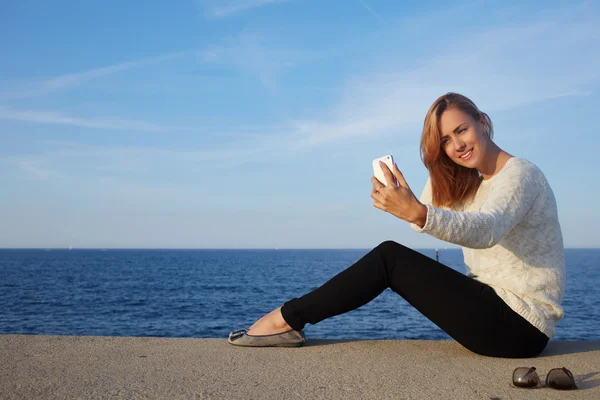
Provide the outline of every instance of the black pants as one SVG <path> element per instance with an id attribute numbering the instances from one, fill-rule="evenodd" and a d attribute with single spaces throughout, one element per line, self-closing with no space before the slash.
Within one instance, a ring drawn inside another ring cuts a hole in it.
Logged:
<path id="1" fill-rule="evenodd" d="M 375 248 L 358 261 L 332 278 L 323 285 L 299 298 L 294 298 L 284 303 L 281 310 L 284 319 L 294 330 L 300 330 L 308 323 L 315 324 L 327 318 L 353 310 L 371 301 L 389 287 L 466 348 L 478 354 L 488 356 L 514 358 L 534 357 L 545 348 L 549 340 L 547 336 L 510 308 L 495 292 L 491 287 L 464 275 L 418 252 L 392 241 L 386 241 Z"/>

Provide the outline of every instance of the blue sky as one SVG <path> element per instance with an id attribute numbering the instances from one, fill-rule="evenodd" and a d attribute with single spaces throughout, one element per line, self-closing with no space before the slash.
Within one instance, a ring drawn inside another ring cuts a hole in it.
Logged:
<path id="1" fill-rule="evenodd" d="M 493 119 L 496 143 L 511 154 L 529 159 L 542 169 L 555 192 L 566 247 L 600 247 L 599 123 L 600 97 L 600 8 L 597 2 L 546 1 L 542 2 L 503 1 L 439 2 L 358 1 L 274 0 L 193 0 L 172 2 L 72 1 L 5 1 L 0 4 L 0 166 L 0 247 L 204 248 L 370 248 L 389 238 L 415 248 L 445 247 L 446 243 L 413 231 L 407 223 L 371 206 L 371 159 L 391 153 L 418 197 L 428 176 L 418 154 L 424 113 L 438 96 L 452 90 L 466 95 Z"/>

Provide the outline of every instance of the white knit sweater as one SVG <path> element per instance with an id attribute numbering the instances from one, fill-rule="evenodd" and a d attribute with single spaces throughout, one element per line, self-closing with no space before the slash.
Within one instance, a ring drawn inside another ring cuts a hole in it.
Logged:
<path id="1" fill-rule="evenodd" d="M 554 336 L 555 325 L 563 316 L 562 302 L 565 284 L 565 265 L 563 241 L 554 194 L 541 170 L 526 159 L 511 157 L 497 174 L 487 180 L 483 180 L 475 196 L 463 205 L 447 208 L 432 207 L 431 182 L 429 178 L 420 199 L 428 208 L 426 223 L 422 229 L 411 223 L 412 228 L 418 232 L 424 232 L 442 240 L 462 246 L 468 276 L 492 287 L 508 306 L 550 338 Z"/>

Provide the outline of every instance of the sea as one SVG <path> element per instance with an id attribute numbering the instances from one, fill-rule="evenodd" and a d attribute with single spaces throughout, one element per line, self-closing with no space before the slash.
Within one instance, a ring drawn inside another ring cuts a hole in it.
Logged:
<path id="1" fill-rule="evenodd" d="M 231 330 L 249 327 L 260 317 L 291 299 L 315 289 L 365 255 L 370 249 L 306 250 L 295 249 L 203 250 L 28 249 L 0 249 L 0 334 L 183 337 L 206 338 L 226 338 Z M 447 340 L 449 336 L 390 289 L 386 289 L 381 295 L 362 307 L 303 328 L 308 338 L 334 339 L 424 339 Z M 600 249 L 565 249 L 567 277 L 564 301 L 565 317 L 558 323 L 554 340 L 572 340 L 585 341 L 600 340 Z M 464 274 L 463 256 L 460 249 L 439 249 L 439 261 Z M 416 249 L 423 254 L 435 259 L 435 249 Z"/>

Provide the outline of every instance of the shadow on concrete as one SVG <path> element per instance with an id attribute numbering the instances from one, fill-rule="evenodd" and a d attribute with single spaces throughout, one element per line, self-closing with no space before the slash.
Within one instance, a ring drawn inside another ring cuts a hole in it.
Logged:
<path id="1" fill-rule="evenodd" d="M 310 339 L 310 337 L 304 347 L 311 347 L 331 345 L 337 344 L 357 342 L 372 342 L 381 341 L 387 339 Z"/>
<path id="2" fill-rule="evenodd" d="M 592 341 L 588 342 L 582 341 L 550 341 L 542 353 L 533 358 L 539 358 L 564 355 L 600 351 L 600 341 Z M 393 341 L 393 339 L 315 339 L 309 338 L 305 346 L 320 346 L 353 342 L 371 342 L 385 340 Z M 456 343 L 458 347 L 464 349 L 463 347 L 453 340 L 448 340 L 447 342 Z"/>
<path id="3" fill-rule="evenodd" d="M 600 342 L 596 341 L 592 342 L 585 342 L 579 341 L 575 342 L 561 341 L 551 341 L 543 352 L 534 359 L 547 357 L 569 355 L 591 352 L 596 352 L 600 351 Z M 578 389 L 576 390 L 589 390 L 600 386 L 600 371 L 581 374 L 575 374 L 575 379 Z M 355 342 L 374 342 L 379 340 L 377 339 L 309 339 L 305 347 L 324 346 Z M 459 345 L 455 341 L 450 341 L 457 344 L 456 348 L 445 350 L 450 350 L 451 352 L 463 350 L 466 354 L 471 354 L 476 357 L 481 357 Z M 569 368 L 574 368 L 569 365 L 563 365 L 559 363 L 554 368 L 566 367 Z M 541 370 L 540 378 L 542 382 L 545 382 L 545 376 Z M 547 389 L 543 383 L 537 388 L 539 389 Z"/>
<path id="4" fill-rule="evenodd" d="M 362 339 L 308 339 L 306 346 L 316 346 L 329 345 L 333 344 L 342 343 L 354 342 L 365 341 Z"/>
<path id="5" fill-rule="evenodd" d="M 536 357 L 537 358 L 571 354 L 590 352 L 596 351 L 600 351 L 600 342 L 598 341 L 591 342 L 579 341 L 567 342 L 569 341 L 550 341 L 547 346 L 541 354 Z"/>
<path id="6" fill-rule="evenodd" d="M 591 389 L 600 386 L 600 379 L 591 379 L 600 374 L 600 371 L 596 372 L 593 372 L 585 374 L 576 375 L 574 376 L 576 384 L 579 389 Z"/>

